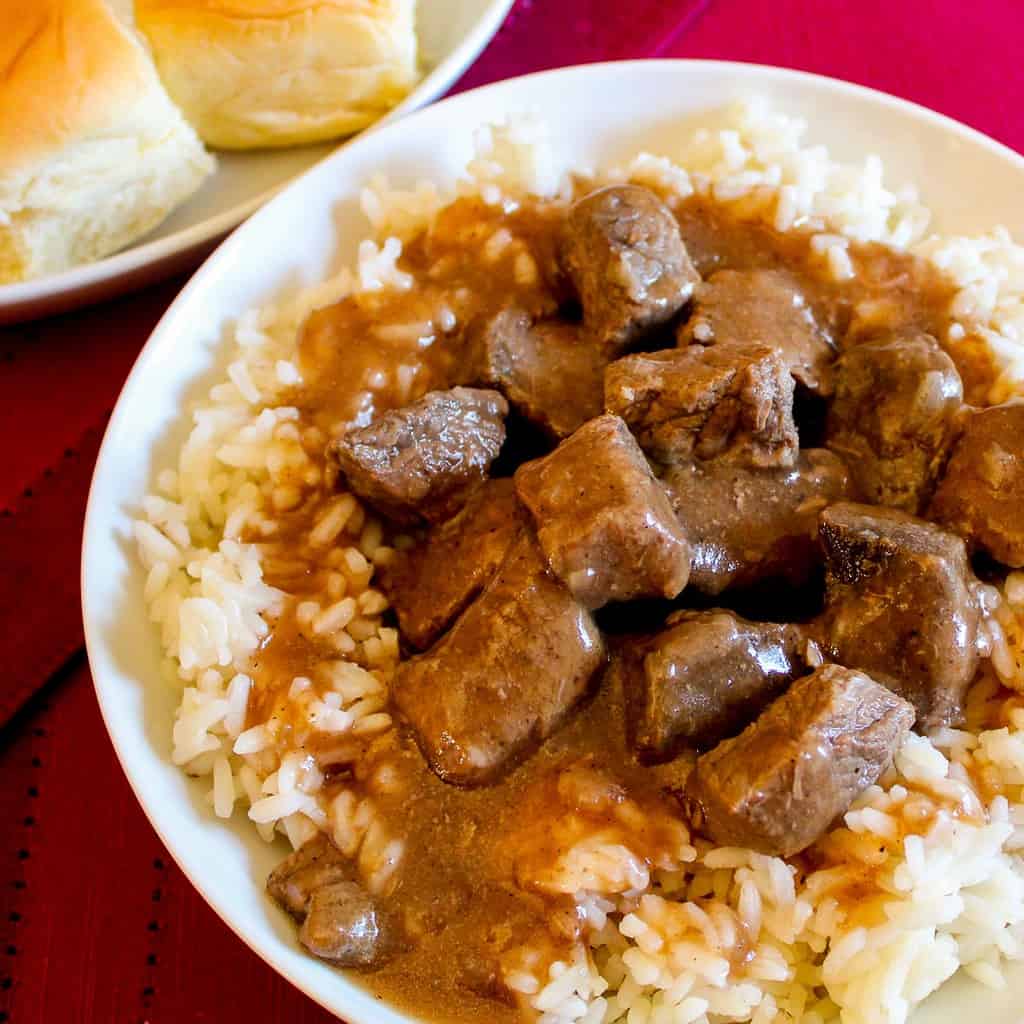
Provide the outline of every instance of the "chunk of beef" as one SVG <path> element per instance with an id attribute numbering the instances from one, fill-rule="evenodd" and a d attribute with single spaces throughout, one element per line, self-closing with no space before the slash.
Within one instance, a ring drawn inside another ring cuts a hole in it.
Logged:
<path id="1" fill-rule="evenodd" d="M 515 475 L 517 492 L 536 522 L 540 544 L 552 569 L 586 607 L 597 608 L 613 600 L 622 601 L 645 596 L 674 597 L 685 587 L 689 574 L 690 546 L 661 484 L 654 478 L 643 454 L 621 419 L 605 414 L 584 425 L 549 456 L 520 466 Z"/>
<path id="2" fill-rule="evenodd" d="M 750 848 L 767 855 L 790 856 L 809 846 L 849 807 L 855 797 L 882 774 L 914 721 L 914 707 L 860 672 L 830 664 L 798 680 L 738 737 L 726 740 L 699 758 L 687 784 L 687 803 L 694 823 L 720 845 Z"/>
<path id="3" fill-rule="evenodd" d="M 667 468 L 662 477 L 674 509 L 693 550 L 689 585 L 714 596 L 729 588 L 744 588 L 768 579 L 780 579 L 798 587 L 808 581 L 821 559 L 815 541 L 818 513 L 829 504 L 853 496 L 849 473 L 839 458 L 822 448 L 802 451 L 794 467 L 782 469 L 751 469 L 723 460 L 680 462 Z"/>
<path id="4" fill-rule="evenodd" d="M 299 930 L 299 939 L 303 946 L 316 956 L 342 967 L 365 968 L 378 965 L 390 955 L 393 939 L 390 933 L 391 926 L 370 894 L 360 885 L 354 882 L 338 882 L 315 890 L 312 895 L 307 914 Z"/>
<path id="5" fill-rule="evenodd" d="M 561 244 L 562 261 L 580 297 L 587 331 L 611 357 L 637 343 L 648 332 L 672 319 L 689 299 L 699 278 L 686 252 L 675 217 L 669 208 L 651 191 L 635 185 L 615 185 L 596 190 L 575 203 L 568 215 Z"/>
<path id="6" fill-rule="evenodd" d="M 443 521 L 455 513 L 475 487 L 484 479 L 491 463 L 498 454 L 505 439 L 504 418 L 509 410 L 506 400 L 495 391 L 457 387 L 450 390 L 431 392 L 409 406 L 387 412 L 368 426 L 350 430 L 327 449 L 345 475 L 352 490 L 394 521 L 407 523 Z"/>
<path id="7" fill-rule="evenodd" d="M 552 320 L 534 323 L 524 310 L 512 308 L 473 321 L 467 330 L 465 361 L 458 373 L 461 382 L 496 388 L 507 398 L 512 407 L 555 439 L 565 438 L 585 422 L 601 413 L 603 406 L 603 375 L 607 360 L 597 347 L 583 339 L 579 325 Z"/>
<path id="8" fill-rule="evenodd" d="M 317 889 L 339 882 L 353 880 L 352 866 L 325 834 L 320 833 L 282 861 L 268 876 L 266 887 L 269 894 L 280 906 L 300 922 L 306 916 L 313 892 Z"/>
<path id="9" fill-rule="evenodd" d="M 765 344 L 778 353 L 797 382 L 815 393 L 828 395 L 832 389 L 832 364 L 836 356 L 835 346 L 827 331 L 819 324 L 800 287 L 790 275 L 780 270 L 757 269 L 743 271 L 721 270 L 697 287 L 693 313 L 679 329 L 679 344 L 684 347 L 694 343 L 703 345 L 736 342 Z"/>
<path id="10" fill-rule="evenodd" d="M 827 422 L 827 446 L 846 460 L 866 501 L 917 513 L 927 501 L 945 461 L 957 428 L 957 416 L 963 401 L 963 384 L 951 359 L 928 334 L 917 332 L 870 340 L 848 348 L 836 363 L 836 390 Z"/>
<path id="11" fill-rule="evenodd" d="M 495 573 L 526 521 L 525 511 L 519 501 L 511 478 L 488 480 L 472 494 L 464 508 L 453 518 L 432 528 L 423 542 L 400 559 L 393 568 L 384 574 L 382 584 L 396 613 L 402 635 L 409 644 L 419 649 L 427 648 L 480 593 Z"/>
<path id="12" fill-rule="evenodd" d="M 279 905 L 300 922 L 299 939 L 303 946 L 316 956 L 343 967 L 368 967 L 380 964 L 394 952 L 398 942 L 397 927 L 388 914 L 356 880 L 350 863 L 326 836 L 321 834 L 306 843 L 281 863 L 268 877 L 267 890 Z"/>
<path id="13" fill-rule="evenodd" d="M 699 346 L 624 357 L 608 366 L 604 382 L 606 410 L 622 417 L 651 457 L 665 462 L 694 455 L 703 459 L 723 456 L 754 466 L 789 466 L 795 461 L 799 441 L 792 413 L 794 383 L 779 355 L 763 344 L 723 344 L 706 347 Z"/>
<path id="14" fill-rule="evenodd" d="M 400 665 L 393 683 L 393 701 L 412 728 L 423 755 L 442 780 L 463 785 L 478 785 L 492 780 L 528 754 L 559 726 L 582 696 L 605 659 L 603 640 L 590 616 L 549 572 L 532 534 L 524 530 L 491 583 L 431 650 Z"/>
<path id="15" fill-rule="evenodd" d="M 920 730 L 938 728 L 959 718 L 963 696 L 978 665 L 977 640 L 980 613 L 963 540 L 937 526 L 896 511 L 855 504 L 837 504 L 821 514 L 819 530 L 826 557 L 827 606 L 822 625 L 825 643 L 838 662 L 867 672 L 916 706 Z"/>
<path id="16" fill-rule="evenodd" d="M 998 406 L 973 411 L 964 423 L 964 427 L 930 507 L 929 517 L 948 526 L 999 561 L 1014 567 L 1024 567 L 1024 400 L 1015 400 Z"/>
<path id="17" fill-rule="evenodd" d="M 626 702 L 632 746 L 645 762 L 668 761 L 686 747 L 705 750 L 746 726 L 806 668 L 809 642 L 800 628 L 794 626 L 751 622 L 727 610 L 683 611 L 669 616 L 666 629 L 651 637 L 624 642 L 613 655 L 610 672 L 621 683 Z"/>

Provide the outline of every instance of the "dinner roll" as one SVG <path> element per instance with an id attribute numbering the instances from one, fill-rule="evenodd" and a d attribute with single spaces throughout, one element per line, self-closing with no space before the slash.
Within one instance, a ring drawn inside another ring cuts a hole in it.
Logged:
<path id="1" fill-rule="evenodd" d="M 193 193 L 215 166 L 198 137 L 169 99 L 143 46 L 101 0 L 21 0 L 0 5 L 0 282 L 12 282 L 59 271 L 106 255 L 128 244 L 160 223 L 174 207 Z"/>
<path id="2" fill-rule="evenodd" d="M 358 131 L 379 118 L 405 96 L 416 80 L 415 0 L 135 0 L 136 23 L 150 43 L 165 86 L 208 145 L 232 149 L 288 146 L 336 137 Z"/>

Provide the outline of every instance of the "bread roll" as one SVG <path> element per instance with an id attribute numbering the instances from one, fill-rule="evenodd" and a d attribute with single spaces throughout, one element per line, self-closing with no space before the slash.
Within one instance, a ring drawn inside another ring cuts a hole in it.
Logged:
<path id="1" fill-rule="evenodd" d="M 232 149 L 287 146 L 327 139 L 358 131 L 379 118 L 405 96 L 416 80 L 417 47 L 414 22 L 415 0 L 135 0 L 136 23 L 150 43 L 165 86 L 209 146 Z"/>
<path id="2" fill-rule="evenodd" d="M 173 208 L 193 193 L 215 166 L 197 136 L 168 98 L 142 45 L 101 0 L 14 0 L 0 3 L 0 282 L 13 282 L 69 268 L 116 251 L 156 226 Z"/>

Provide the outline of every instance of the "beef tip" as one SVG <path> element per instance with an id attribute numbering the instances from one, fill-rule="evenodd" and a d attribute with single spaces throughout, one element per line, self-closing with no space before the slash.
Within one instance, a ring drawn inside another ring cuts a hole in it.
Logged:
<path id="1" fill-rule="evenodd" d="M 307 842 L 278 865 L 268 877 L 266 885 L 268 893 L 281 907 L 298 920 L 302 920 L 306 915 L 312 894 L 315 889 L 341 881 L 349 881 L 353 877 L 351 865 L 327 836 L 321 833 Z"/>
<path id="2" fill-rule="evenodd" d="M 600 414 L 603 408 L 603 375 L 607 360 L 599 349 L 582 338 L 580 326 L 554 320 L 533 322 L 524 310 L 512 308 L 475 320 L 467 330 L 465 363 L 459 374 L 462 382 L 498 389 L 522 416 L 539 427 L 550 437 L 557 440 L 567 437 L 586 421 Z"/>
<path id="3" fill-rule="evenodd" d="M 914 707 L 860 672 L 830 664 L 798 680 L 738 737 L 725 740 L 698 760 L 686 788 L 687 804 L 694 824 L 720 845 L 750 848 L 767 855 L 790 856 L 812 844 L 887 767 L 914 720 Z"/>
<path id="4" fill-rule="evenodd" d="M 897 511 L 856 504 L 837 504 L 821 513 L 819 531 L 826 558 L 826 610 L 822 621 L 824 641 L 837 662 L 867 672 L 913 704 L 917 710 L 918 726 L 924 732 L 959 719 L 962 699 L 978 665 L 977 640 L 980 613 L 963 540 L 939 527 Z"/>
<path id="5" fill-rule="evenodd" d="M 836 363 L 836 388 L 827 423 L 827 446 L 846 460 L 866 501 L 900 509 L 916 515 L 926 502 L 945 461 L 957 428 L 957 416 L 963 401 L 963 384 L 951 359 L 929 335 L 918 332 L 874 339 L 848 348 Z"/>
<path id="6" fill-rule="evenodd" d="M 364 968 L 379 965 L 391 955 L 394 945 L 393 926 L 368 892 L 355 882 L 343 881 L 321 887 L 313 891 L 306 916 L 299 930 L 299 940 L 305 948 L 316 956 L 341 967 Z"/>
<path id="7" fill-rule="evenodd" d="M 1014 567 L 1024 567 L 1024 400 L 1015 400 L 998 406 L 973 411 L 965 420 L 963 429 L 932 502 L 929 516 L 961 534 L 974 547 L 981 548 L 999 561 Z"/>
<path id="8" fill-rule="evenodd" d="M 754 466 L 788 466 L 794 463 L 799 443 L 793 416 L 794 383 L 780 356 L 764 344 L 724 344 L 707 347 L 699 346 L 624 357 L 608 366 L 604 382 L 606 410 L 623 418 L 651 458 L 667 462 L 693 455 L 703 459 L 724 456 Z"/>
<path id="9" fill-rule="evenodd" d="M 612 357 L 641 340 L 646 333 L 668 322 L 686 305 L 699 278 L 688 256 L 673 213 L 653 192 L 635 185 L 618 185 L 598 189 L 576 202 L 568 214 L 561 245 L 562 262 L 580 297 L 587 332 Z"/>
<path id="10" fill-rule="evenodd" d="M 547 457 L 524 464 L 515 474 L 517 492 L 536 522 L 539 541 L 552 569 L 582 603 L 593 610 L 613 600 L 622 601 L 645 596 L 673 598 L 685 587 L 689 576 L 690 546 L 661 484 L 654 477 L 642 453 L 621 418 L 605 414 L 584 425 Z"/>
<path id="11" fill-rule="evenodd" d="M 717 595 L 730 588 L 745 588 L 769 579 L 783 580 L 797 587 L 809 581 L 820 562 L 816 539 L 818 513 L 828 505 L 852 496 L 852 487 L 848 471 L 839 458 L 824 449 L 802 450 L 794 467 L 778 469 L 752 469 L 722 460 L 680 462 L 667 468 L 662 477 L 674 509 L 693 550 L 689 584 L 706 594 Z"/>
<path id="12" fill-rule="evenodd" d="M 525 511 L 519 501 L 511 478 L 488 480 L 475 491 L 463 509 L 453 518 L 432 528 L 423 542 L 384 574 L 382 585 L 396 613 L 402 635 L 409 644 L 418 649 L 427 648 L 480 593 L 493 576 L 526 521 Z"/>
<path id="13" fill-rule="evenodd" d="M 411 726 L 424 757 L 443 781 L 469 786 L 490 782 L 525 756 L 557 728 L 586 691 L 591 680 L 605 661 L 603 640 L 590 616 L 547 569 L 542 554 L 529 531 L 523 531 L 495 577 L 434 648 L 401 664 L 393 682 L 393 698 L 398 709 Z"/>
<path id="14" fill-rule="evenodd" d="M 495 391 L 457 387 L 450 390 L 430 392 L 412 405 L 387 412 L 367 426 L 351 430 L 329 445 L 329 454 L 337 463 L 353 491 L 396 522 L 410 524 L 421 521 L 438 522 L 451 517 L 465 501 L 469 493 L 484 479 L 491 463 L 498 454 L 505 439 L 504 418 L 509 410 L 506 400 Z"/>
<path id="15" fill-rule="evenodd" d="M 827 331 L 820 325 L 797 282 L 785 271 L 760 269 L 747 271 L 725 270 L 717 272 L 696 289 L 693 313 L 679 330 L 680 347 L 695 343 L 703 345 L 736 342 L 756 342 L 770 347 L 778 353 L 797 382 L 815 393 L 827 395 L 832 391 L 832 364 L 836 356 L 835 346 Z"/>
<path id="16" fill-rule="evenodd" d="M 735 735 L 750 722 L 798 676 L 805 671 L 808 642 L 800 628 L 794 626 L 751 622 L 726 609 L 699 612 L 682 611 L 669 616 L 667 628 L 652 637 L 625 642 L 613 656 L 610 671 L 619 678 L 626 701 L 631 742 L 641 759 L 649 763 L 668 760 L 685 748 L 707 749 L 728 736 Z"/>
<path id="17" fill-rule="evenodd" d="M 316 956 L 343 967 L 368 967 L 381 963 L 390 956 L 396 945 L 396 928 L 389 916 L 355 879 L 351 864 L 325 835 L 319 834 L 288 857 L 269 875 L 267 882 L 267 891 L 281 907 L 302 923 L 299 934 L 301 944 Z"/>

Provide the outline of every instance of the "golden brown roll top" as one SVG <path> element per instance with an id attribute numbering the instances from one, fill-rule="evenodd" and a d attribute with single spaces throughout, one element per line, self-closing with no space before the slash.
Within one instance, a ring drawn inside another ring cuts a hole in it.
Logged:
<path id="1" fill-rule="evenodd" d="M 415 29 L 415 0 L 135 0 L 136 23 L 150 43 L 165 86 L 208 145 L 224 148 L 280 147 L 332 138 L 356 132 L 381 117 L 407 94 L 417 80 L 417 47 Z"/>

